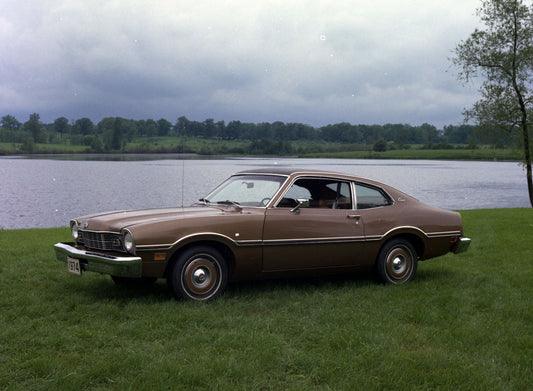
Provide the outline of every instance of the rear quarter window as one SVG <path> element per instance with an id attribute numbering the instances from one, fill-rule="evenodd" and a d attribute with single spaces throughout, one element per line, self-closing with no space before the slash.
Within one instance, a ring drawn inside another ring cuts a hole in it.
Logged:
<path id="1" fill-rule="evenodd" d="M 380 189 L 360 184 L 355 184 L 356 191 L 357 209 L 368 209 L 372 208 L 388 206 L 392 204 L 392 201 L 388 195 Z"/>

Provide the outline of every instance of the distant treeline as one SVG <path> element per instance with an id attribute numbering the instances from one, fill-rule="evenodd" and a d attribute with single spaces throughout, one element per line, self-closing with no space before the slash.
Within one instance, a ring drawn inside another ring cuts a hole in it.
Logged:
<path id="1" fill-rule="evenodd" d="M 0 124 L 0 143 L 21 143 L 20 150 L 26 152 L 35 152 L 35 144 L 53 144 L 77 146 L 84 146 L 86 152 L 105 152 L 126 151 L 126 146 L 130 143 L 141 145 L 139 152 L 154 150 L 150 146 L 150 140 L 157 138 L 192 138 L 210 140 L 249 142 L 248 147 L 242 150 L 246 153 L 291 153 L 293 142 L 315 142 L 314 150 L 317 144 L 324 143 L 349 144 L 362 146 L 377 151 L 406 148 L 412 145 L 419 145 L 429 149 L 450 149 L 459 144 L 475 147 L 480 141 L 476 136 L 474 127 L 469 125 L 445 126 L 441 129 L 426 123 L 419 126 L 412 126 L 407 124 L 355 125 L 345 122 L 319 127 L 315 127 L 299 123 L 286 123 L 278 121 L 271 123 L 249 123 L 237 121 L 226 122 L 207 119 L 202 122 L 190 120 L 183 116 L 179 117 L 174 124 L 165 119 L 134 120 L 117 117 L 104 118 L 95 125 L 88 117 L 70 121 L 64 117 L 57 118 L 53 123 L 43 124 L 38 113 L 30 114 L 28 121 L 22 123 L 10 115 L 2 116 Z M 509 144 L 500 140 L 500 147 Z"/>

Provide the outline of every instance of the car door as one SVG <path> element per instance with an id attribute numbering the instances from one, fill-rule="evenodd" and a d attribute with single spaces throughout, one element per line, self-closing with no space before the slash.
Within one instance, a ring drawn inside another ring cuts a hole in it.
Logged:
<path id="1" fill-rule="evenodd" d="M 268 272 L 280 271 L 346 267 L 356 265 L 358 251 L 364 244 L 363 228 L 360 217 L 354 209 L 352 185 L 348 181 L 320 178 L 298 178 L 275 206 L 266 210 L 263 237 L 263 271 Z"/>

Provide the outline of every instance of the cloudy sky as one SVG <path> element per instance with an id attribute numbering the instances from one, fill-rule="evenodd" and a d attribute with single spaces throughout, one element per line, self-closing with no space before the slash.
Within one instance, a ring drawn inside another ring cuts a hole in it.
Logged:
<path id="1" fill-rule="evenodd" d="M 95 123 L 107 116 L 138 119 L 165 118 L 174 123 L 180 115 L 199 122 L 208 119 L 250 122 L 298 122 L 318 126 L 342 122 L 357 124 L 405 123 L 415 125 L 427 122 L 438 126 L 461 123 L 463 109 L 473 103 L 477 96 L 474 86 L 461 86 L 449 59 L 455 46 L 473 31 L 477 23 L 475 12 L 481 0 L 275 0 L 144 0 L 2 0 L 0 6 L 0 116 L 13 115 L 22 123 L 35 111 L 46 124 L 63 115 L 71 120 L 89 116 Z"/>

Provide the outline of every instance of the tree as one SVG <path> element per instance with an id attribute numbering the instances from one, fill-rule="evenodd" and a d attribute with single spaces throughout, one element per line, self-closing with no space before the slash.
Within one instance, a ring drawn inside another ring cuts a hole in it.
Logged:
<path id="1" fill-rule="evenodd" d="M 63 134 L 69 133 L 69 122 L 67 118 L 65 117 L 58 117 L 54 122 L 54 131 Z"/>
<path id="2" fill-rule="evenodd" d="M 229 122 L 227 126 L 226 126 L 224 138 L 228 140 L 234 140 L 240 138 L 241 134 L 242 127 L 242 123 L 238 120 L 234 120 L 234 121 Z"/>
<path id="3" fill-rule="evenodd" d="M 112 131 L 115 124 L 115 118 L 113 117 L 104 117 L 97 125 L 97 133 L 106 135 L 105 134 Z"/>
<path id="4" fill-rule="evenodd" d="M 276 122 L 272 123 L 271 129 L 273 138 L 277 140 L 281 140 L 285 139 L 286 129 L 286 124 L 280 121 L 274 121 Z"/>
<path id="5" fill-rule="evenodd" d="M 445 139 L 448 143 L 455 144 L 465 144 L 469 142 L 469 139 L 474 139 L 473 126 L 464 124 L 457 126 L 450 125 L 448 126 L 444 125 L 444 133 Z"/>
<path id="6" fill-rule="evenodd" d="M 387 149 L 387 143 L 385 140 L 381 139 L 374 144 L 373 149 L 376 152 L 385 152 Z"/>
<path id="7" fill-rule="evenodd" d="M 79 134 L 86 135 L 90 135 L 94 133 L 94 125 L 92 121 L 88 118 L 82 118 L 77 120 L 76 120 L 73 127 L 73 132 Z"/>
<path id="8" fill-rule="evenodd" d="M 212 138 L 215 136 L 216 130 L 216 125 L 215 127 L 214 119 L 206 119 L 203 123 L 205 129 L 204 136 L 207 138 Z"/>
<path id="9" fill-rule="evenodd" d="M 423 123 L 420 127 L 426 135 L 427 139 L 427 143 L 430 145 L 438 141 L 438 136 L 439 134 L 436 127 L 427 123 Z"/>
<path id="10" fill-rule="evenodd" d="M 221 137 L 225 134 L 226 124 L 225 126 L 225 121 L 221 120 L 222 121 L 217 121 L 215 125 L 216 129 L 215 130 L 215 136 L 217 137 Z"/>
<path id="11" fill-rule="evenodd" d="M 125 120 L 119 117 L 117 117 L 114 122 L 113 127 L 111 142 L 110 148 L 113 150 L 120 150 L 122 144 L 123 132 L 123 125 Z"/>
<path id="12" fill-rule="evenodd" d="M 177 120 L 177 121 L 175 125 L 175 130 L 178 136 L 183 136 L 186 134 L 187 128 L 190 122 L 185 116 L 180 116 Z"/>
<path id="13" fill-rule="evenodd" d="M 321 128 L 322 136 L 326 141 L 334 142 L 349 143 L 355 143 L 361 141 L 361 133 L 358 128 L 346 122 L 343 122 L 332 125 L 328 125 Z"/>
<path id="14" fill-rule="evenodd" d="M 28 153 L 34 153 L 35 151 L 35 145 L 33 137 L 29 136 L 26 136 L 24 140 L 21 147 L 21 150 Z"/>
<path id="15" fill-rule="evenodd" d="M 158 132 L 157 130 L 158 136 L 168 136 L 169 133 L 172 127 L 172 125 L 168 120 L 164 119 L 159 119 L 157 122 Z"/>
<path id="16" fill-rule="evenodd" d="M 104 152 L 104 145 L 101 139 L 98 135 L 95 135 L 91 136 L 86 136 L 88 137 L 92 137 L 91 143 L 90 146 L 92 151 L 98 153 Z"/>
<path id="17" fill-rule="evenodd" d="M 16 118 L 10 115 L 7 115 L 2 117 L 0 123 L 2 128 L 6 129 L 7 130 L 12 130 L 12 131 L 20 129 L 22 125 Z"/>
<path id="18" fill-rule="evenodd" d="M 189 121 L 185 133 L 187 136 L 196 137 L 203 137 L 204 135 L 204 127 L 203 123 L 196 121 Z"/>
<path id="19" fill-rule="evenodd" d="M 40 120 L 40 116 L 38 113 L 30 114 L 29 119 L 24 125 L 24 127 L 31 135 L 35 143 L 41 143 L 46 141 L 46 136 L 44 132 L 44 128 Z"/>
<path id="20" fill-rule="evenodd" d="M 147 119 L 144 125 L 144 135 L 148 137 L 153 137 L 157 135 L 158 129 L 157 123 L 152 119 Z"/>
<path id="21" fill-rule="evenodd" d="M 522 0 L 483 0 L 477 13 L 486 28 L 482 30 L 477 29 L 465 40 L 460 42 L 455 49 L 455 56 L 451 61 L 460 68 L 459 79 L 466 82 L 480 76 L 483 80 L 480 87 L 481 99 L 465 112 L 466 121 L 474 120 L 480 129 L 497 131 L 503 136 L 512 136 L 521 142 L 523 149 L 530 202 L 533 207 L 533 187 L 530 138 L 531 134 L 533 113 L 533 6 L 525 5 Z"/>

